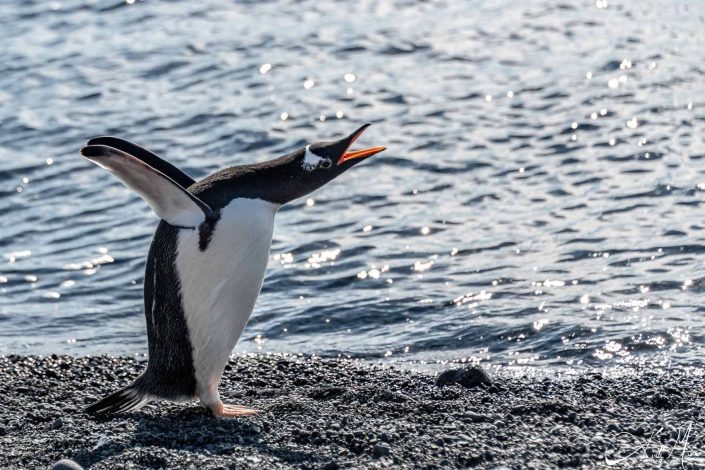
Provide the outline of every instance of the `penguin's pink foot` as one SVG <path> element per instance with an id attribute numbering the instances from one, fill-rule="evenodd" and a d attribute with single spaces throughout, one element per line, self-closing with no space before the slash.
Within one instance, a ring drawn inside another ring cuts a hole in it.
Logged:
<path id="1" fill-rule="evenodd" d="M 260 410 L 257 410 L 241 406 L 220 403 L 216 405 L 213 405 L 209 407 L 214 416 L 218 417 L 227 418 L 245 416 L 250 416 L 258 414 Z"/>

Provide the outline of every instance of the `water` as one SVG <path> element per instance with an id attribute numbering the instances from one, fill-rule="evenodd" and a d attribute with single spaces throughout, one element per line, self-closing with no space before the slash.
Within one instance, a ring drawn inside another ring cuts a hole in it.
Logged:
<path id="1" fill-rule="evenodd" d="M 366 122 L 374 122 L 358 146 L 387 145 L 389 149 L 305 199 L 285 207 L 278 216 L 268 274 L 254 314 L 236 350 L 297 352 L 408 360 L 478 359 L 499 365 L 590 366 L 629 364 L 665 366 L 702 364 L 705 320 L 705 181 L 703 32 L 705 7 L 701 2 L 487 2 L 470 6 L 454 1 L 284 2 L 206 2 L 3 2 L 0 26 L 0 353 L 132 354 L 146 352 L 141 283 L 146 252 L 157 220 L 144 202 L 76 153 L 85 140 L 99 134 L 117 135 L 147 146 L 197 178 L 229 165 L 266 160 L 313 141 L 339 138 Z"/>

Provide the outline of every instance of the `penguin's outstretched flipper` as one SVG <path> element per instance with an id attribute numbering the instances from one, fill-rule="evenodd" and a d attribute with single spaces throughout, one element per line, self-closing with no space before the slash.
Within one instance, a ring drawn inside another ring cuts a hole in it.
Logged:
<path id="1" fill-rule="evenodd" d="M 135 383 L 118 391 L 87 407 L 85 411 L 90 414 L 115 414 L 127 412 L 139 409 L 149 401 L 149 398 L 136 387 Z"/>
<path id="2" fill-rule="evenodd" d="M 177 227 L 188 228 L 195 228 L 205 221 L 214 219 L 215 215 L 212 209 L 197 197 L 193 195 L 167 175 L 138 158 L 121 150 L 105 145 L 89 145 L 81 149 L 82 155 L 115 175 L 128 187 L 137 192 L 151 207 L 158 216 L 168 223 Z"/>
<path id="3" fill-rule="evenodd" d="M 105 145 L 122 151 L 135 157 L 169 177 L 181 186 L 187 188 L 196 182 L 195 180 L 173 165 L 159 157 L 152 152 L 134 143 L 112 136 L 100 136 L 89 140 L 85 146 L 98 145 Z"/>

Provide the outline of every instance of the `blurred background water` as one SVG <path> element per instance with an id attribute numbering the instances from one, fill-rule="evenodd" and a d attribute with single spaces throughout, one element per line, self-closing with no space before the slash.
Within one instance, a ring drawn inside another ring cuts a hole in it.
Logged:
<path id="1" fill-rule="evenodd" d="M 268 275 L 252 319 L 235 351 L 278 351 L 426 361 L 467 358 L 503 365 L 582 366 L 629 364 L 656 366 L 697 365 L 703 361 L 705 279 L 704 2 L 616 1 L 503 1 L 481 2 L 380 0 L 355 2 L 281 1 L 62 1 L 2 1 L 0 23 L 0 353 L 134 354 L 147 351 L 141 287 L 146 253 L 157 221 L 148 206 L 111 176 L 80 157 L 77 151 L 90 136 L 113 134 L 145 145 L 197 178 L 227 166 L 269 159 L 311 142 L 339 138 L 368 121 L 374 124 L 356 146 L 386 145 L 390 148 L 306 199 L 294 202 L 279 212 Z"/>

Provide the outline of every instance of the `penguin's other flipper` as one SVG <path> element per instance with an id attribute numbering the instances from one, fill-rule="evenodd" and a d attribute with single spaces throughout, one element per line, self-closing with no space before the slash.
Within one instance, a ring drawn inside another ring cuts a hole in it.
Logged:
<path id="1" fill-rule="evenodd" d="M 139 391 L 135 384 L 133 384 L 118 391 L 87 407 L 85 411 L 90 414 L 102 415 L 117 414 L 137 410 L 143 406 L 149 401 L 149 397 L 145 394 Z"/>
<path id="2" fill-rule="evenodd" d="M 174 226 L 184 228 L 195 228 L 207 220 L 212 220 L 215 216 L 211 208 L 197 197 L 189 193 L 180 185 L 168 176 L 134 156 L 109 146 L 103 145 L 91 145 L 81 148 L 82 155 L 115 175 L 128 187 L 137 192 L 151 207 L 160 218 Z"/>
<path id="3" fill-rule="evenodd" d="M 120 138 L 109 136 L 101 136 L 89 140 L 86 145 L 88 146 L 97 145 L 105 145 L 122 151 L 135 157 L 169 177 L 184 188 L 187 188 L 196 182 L 195 180 L 175 166 L 164 160 L 152 152 L 138 145 Z"/>

